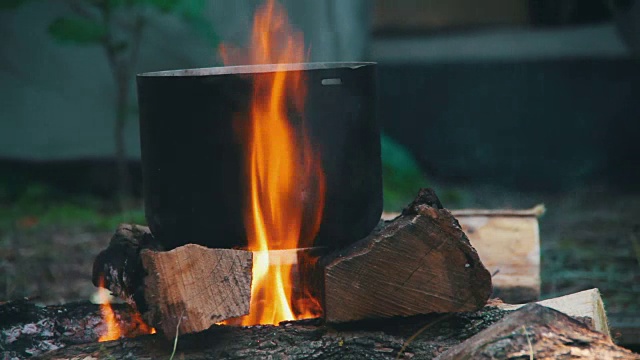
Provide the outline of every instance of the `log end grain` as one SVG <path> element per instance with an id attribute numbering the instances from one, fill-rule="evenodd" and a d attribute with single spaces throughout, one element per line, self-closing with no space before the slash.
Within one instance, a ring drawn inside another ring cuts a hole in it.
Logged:
<path id="1" fill-rule="evenodd" d="M 145 299 L 149 310 L 142 314 L 146 320 L 155 327 L 159 327 L 167 337 L 174 338 L 177 329 L 179 334 L 191 333 L 208 329 L 210 326 L 223 320 L 248 314 L 251 294 L 252 266 L 252 253 L 248 251 L 225 249 L 210 249 L 196 244 L 189 244 L 166 252 L 158 252 L 144 249 L 140 254 L 143 266 L 147 273 L 145 280 Z"/>
<path id="2" fill-rule="evenodd" d="M 485 305 L 492 291 L 491 276 L 480 260 L 477 253 L 455 219 L 448 210 L 442 208 L 433 192 L 421 191 L 420 195 L 400 216 L 372 235 L 331 258 L 325 268 L 324 291 L 325 319 L 329 322 L 344 322 L 364 319 L 432 313 L 475 311 Z"/>

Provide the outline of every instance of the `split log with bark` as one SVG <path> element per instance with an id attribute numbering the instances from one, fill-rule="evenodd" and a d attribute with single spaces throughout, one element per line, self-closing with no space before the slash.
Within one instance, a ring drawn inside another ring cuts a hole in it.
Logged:
<path id="1" fill-rule="evenodd" d="M 607 335 L 590 329 L 584 324 L 556 310 L 536 304 L 528 304 L 462 343 L 455 346 L 438 356 L 438 360 L 473 359 L 612 359 L 640 359 L 640 355 L 615 345 Z"/>
<path id="2" fill-rule="evenodd" d="M 530 209 L 519 210 L 507 209 L 472 209 L 452 210 L 451 212 L 459 222 L 463 230 L 478 253 L 481 261 L 492 275 L 493 290 L 492 297 L 498 297 L 509 303 L 524 303 L 538 300 L 540 296 L 540 236 L 538 218 L 544 214 L 545 210 L 544 205 L 538 205 Z M 383 219 L 389 220 L 397 217 L 400 213 L 383 213 Z"/>
<path id="3" fill-rule="evenodd" d="M 593 330 L 600 332 L 610 337 L 611 335 L 604 305 L 602 298 L 598 289 L 594 288 L 563 296 L 549 299 L 537 302 L 537 304 L 557 310 L 582 321 Z M 517 310 L 527 304 L 497 304 L 500 309 L 512 311 Z"/>
<path id="4" fill-rule="evenodd" d="M 429 189 L 422 189 L 415 200 L 396 218 L 368 237 L 341 251 L 320 260 L 320 264 L 324 265 L 324 315 L 327 322 L 343 322 L 366 319 L 434 313 L 473 311 L 483 307 L 491 294 L 491 276 L 482 263 L 456 219 L 441 204 L 434 192 Z"/>
<path id="5" fill-rule="evenodd" d="M 429 189 L 422 189 L 415 200 L 394 220 L 384 223 L 368 237 L 333 253 L 299 264 L 301 283 L 310 284 L 309 289 L 320 302 L 326 322 L 344 322 L 377 318 L 435 313 L 474 311 L 483 307 L 491 293 L 491 277 L 457 221 L 441 204 L 435 193 Z M 238 250 L 210 249 L 190 244 L 164 253 L 153 248 L 153 237 L 147 228 L 136 225 L 120 225 L 108 248 L 97 257 L 94 266 L 94 284 L 98 285 L 103 277 L 105 286 L 118 296 L 127 299 L 141 310 L 144 318 L 154 327 L 161 328 L 168 337 L 174 337 L 176 325 L 180 322 L 180 333 L 201 331 L 222 320 L 247 313 L 250 296 L 250 253 Z M 204 291 L 213 299 L 213 308 L 196 295 Z M 229 265 L 217 266 L 225 256 Z M 179 255 L 188 251 L 190 256 Z M 207 261 L 195 260 L 203 258 L 211 259 Z"/>

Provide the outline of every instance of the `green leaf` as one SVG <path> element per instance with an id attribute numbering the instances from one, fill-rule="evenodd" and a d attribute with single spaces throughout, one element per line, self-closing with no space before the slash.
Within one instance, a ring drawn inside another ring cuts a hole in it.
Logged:
<path id="1" fill-rule="evenodd" d="M 85 44 L 92 44 L 99 43 L 104 40 L 107 30 L 103 24 L 77 17 L 63 17 L 55 20 L 49 27 L 49 33 L 57 40 L 64 43 Z"/>

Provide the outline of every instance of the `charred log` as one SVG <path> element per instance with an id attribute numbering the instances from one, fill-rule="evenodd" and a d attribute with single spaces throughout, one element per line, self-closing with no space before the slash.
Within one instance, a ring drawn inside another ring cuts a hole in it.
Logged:
<path id="1" fill-rule="evenodd" d="M 215 326 L 204 332 L 179 336 L 175 358 L 188 360 L 205 359 L 251 359 L 274 358 L 305 359 L 394 359 L 400 354 L 400 359 L 429 359 L 493 324 L 504 316 L 505 312 L 496 308 L 486 308 L 478 312 L 450 315 L 428 315 L 363 322 L 357 322 L 340 326 L 323 325 L 317 319 L 283 323 L 279 326 L 253 326 L 249 327 Z M 89 344 L 72 346 L 46 354 L 40 359 L 66 359 L 90 357 L 120 359 L 166 359 L 170 357 L 174 341 L 157 335 L 151 335 L 98 344 Z M 411 341 L 407 340 L 422 329 L 420 335 Z"/>
<path id="2" fill-rule="evenodd" d="M 455 346 L 439 356 L 438 360 L 471 359 L 569 359 L 640 359 L 640 355 L 615 345 L 609 337 L 605 334 L 591 330 L 587 325 L 560 312 L 537 304 L 529 304 L 507 316 L 497 323 L 460 344 Z"/>
<path id="3" fill-rule="evenodd" d="M 74 303 L 58 306 L 38 306 L 25 299 L 0 304 L 0 358 L 7 359 L 32 357 L 50 351 L 77 344 L 95 343 L 106 332 L 106 328 L 99 305 L 86 302 Z M 133 337 L 149 333 L 149 329 L 142 320 L 136 310 L 125 304 L 112 304 L 118 326 L 122 332 L 122 336 Z"/>
<path id="4" fill-rule="evenodd" d="M 473 313 L 437 314 L 378 320 L 359 321 L 342 324 L 327 324 L 318 319 L 284 323 L 280 326 L 255 326 L 249 327 L 215 326 L 204 332 L 178 336 L 178 358 L 193 359 L 221 358 L 226 359 L 253 358 L 326 358 L 330 359 L 369 358 L 375 359 L 406 358 L 431 358 L 461 343 L 501 320 L 518 314 L 509 309 L 523 309 L 523 305 L 511 305 L 492 300 L 491 305 Z M 174 340 L 157 335 L 145 336 L 102 343 L 94 343 L 106 329 L 100 318 L 98 306 L 85 303 L 61 306 L 39 307 L 25 301 L 0 304 L 0 358 L 24 358 L 42 354 L 45 359 L 98 358 L 125 359 L 152 358 L 169 358 Z M 602 301 L 596 288 L 558 298 L 546 300 L 540 303 L 573 316 L 574 321 L 566 316 L 549 310 L 524 311 L 527 315 L 520 315 L 509 323 L 515 326 L 525 326 L 527 332 L 524 339 L 510 339 L 524 334 L 521 327 L 499 341 L 514 342 L 511 347 L 521 350 L 527 335 L 534 351 L 539 351 L 533 337 L 544 337 L 541 343 L 548 344 L 553 340 L 560 340 L 556 348 L 571 352 L 573 347 L 604 345 L 613 354 L 622 353 L 622 359 L 631 358 L 625 350 L 612 346 L 606 325 L 607 319 L 602 309 Z M 145 333 L 144 329 L 137 326 L 135 312 L 127 305 L 115 305 L 116 318 L 126 337 Z M 558 325 L 558 319 L 569 322 L 569 328 Z M 596 348 L 589 348 L 590 354 L 600 355 L 609 353 L 594 352 Z M 535 352 L 536 358 L 543 358 L 544 352 Z M 550 351 L 550 346 L 539 348 Z M 58 348 L 51 353 L 42 352 Z M 528 353 L 519 358 L 529 358 Z"/>
<path id="5" fill-rule="evenodd" d="M 111 291 L 113 295 L 135 306 L 142 312 L 146 312 L 147 308 L 144 296 L 144 278 L 146 274 L 142 264 L 140 253 L 142 249 L 152 248 L 154 243 L 152 234 L 147 226 L 120 224 L 112 237 L 108 247 L 99 254 L 94 261 L 92 279 L 93 284 L 98 287 L 102 286 Z"/>

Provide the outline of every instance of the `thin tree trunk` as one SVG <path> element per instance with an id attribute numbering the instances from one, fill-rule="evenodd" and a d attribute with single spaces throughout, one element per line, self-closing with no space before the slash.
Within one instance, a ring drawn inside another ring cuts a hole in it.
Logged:
<path id="1" fill-rule="evenodd" d="M 117 188 L 120 205 L 124 210 L 126 198 L 131 194 L 131 187 L 130 176 L 127 164 L 125 137 L 125 129 L 129 105 L 129 78 L 124 74 L 116 78 L 117 86 L 116 117 L 114 129 L 115 149 L 118 183 L 118 188 Z"/>
<path id="2" fill-rule="evenodd" d="M 114 127 L 115 156 L 117 173 L 117 195 L 120 207 L 124 211 L 126 207 L 125 200 L 130 193 L 129 188 L 130 188 L 129 173 L 127 167 L 125 139 L 125 128 L 129 103 L 129 78 L 128 63 L 119 53 L 113 33 L 112 13 L 109 5 L 105 2 L 100 5 L 103 21 L 106 28 L 106 33 L 103 44 L 116 86 L 116 117 Z"/>

